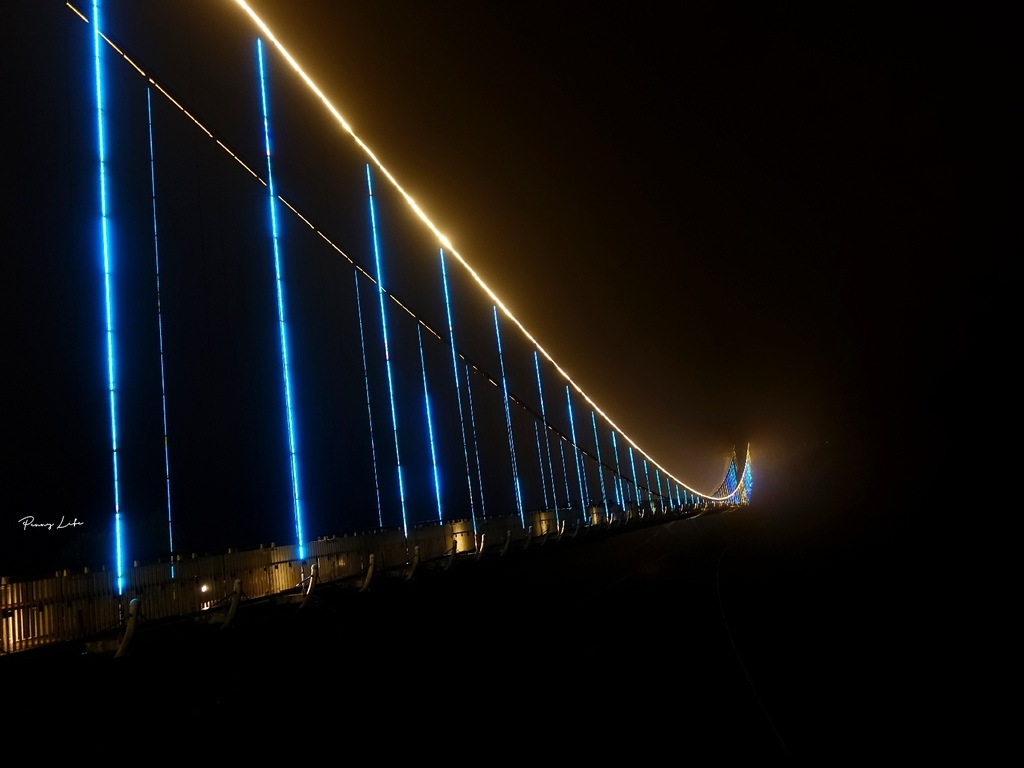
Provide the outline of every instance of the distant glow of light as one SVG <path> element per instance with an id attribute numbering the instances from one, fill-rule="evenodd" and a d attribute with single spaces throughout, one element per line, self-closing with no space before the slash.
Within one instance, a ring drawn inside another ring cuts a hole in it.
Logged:
<path id="1" fill-rule="evenodd" d="M 453 323 L 444 253 L 443 247 L 439 252 L 449 340 L 452 359 L 453 372 L 460 422 L 460 431 L 465 463 L 468 494 L 475 541 L 477 532 L 477 525 L 473 495 L 473 488 L 466 434 L 466 428 L 463 410 L 458 361 L 455 344 Z"/>
<path id="2" fill-rule="evenodd" d="M 438 514 L 438 522 L 443 524 L 443 518 L 440 483 L 435 445 L 430 401 L 423 348 L 421 326 L 417 323 L 417 334 L 424 392 L 424 407 L 427 424 L 436 501 Z"/>
<path id="3" fill-rule="evenodd" d="M 552 461 L 545 406 L 538 353 L 535 350 L 533 354 L 534 359 L 542 421 L 544 429 L 544 444 L 548 464 L 549 474 L 551 480 L 552 502 L 554 508 L 556 527 L 559 521 L 555 475 Z"/>
<path id="4" fill-rule="evenodd" d="M 382 334 L 387 375 L 395 450 L 398 488 L 401 506 L 402 524 L 404 536 L 408 539 L 408 528 L 402 469 L 399 448 L 397 417 L 394 399 L 393 377 L 391 366 L 385 304 L 384 299 L 385 295 L 376 220 L 371 171 L 369 164 L 366 164 L 366 173 L 371 219 L 377 286 L 382 325 Z"/>
<path id="5" fill-rule="evenodd" d="M 484 488 L 482 476 L 482 468 L 480 460 L 479 443 L 475 420 L 475 413 L 472 396 L 472 387 L 471 374 L 468 365 L 465 369 L 467 385 L 466 387 L 467 395 L 467 399 L 470 415 L 471 427 L 473 435 L 474 451 L 477 470 L 481 512 L 482 516 L 486 519 L 486 511 L 484 495 Z"/>
<path id="6" fill-rule="evenodd" d="M 354 271 L 355 291 L 362 361 L 363 367 L 370 442 L 379 525 L 383 529 L 383 521 L 379 479 L 372 418 L 372 412 L 368 368 L 366 355 L 364 331 L 359 287 L 360 271 Z"/>
<path id="7" fill-rule="evenodd" d="M 570 390 L 568 384 L 566 387 L 567 403 L 572 444 L 576 450 L 574 454 L 581 497 L 581 509 L 585 510 L 587 506 L 587 499 L 584 492 L 583 475 L 581 470 L 578 445 L 575 429 L 574 418 Z"/>
<path id="8" fill-rule="evenodd" d="M 631 446 L 672 477 L 666 470 L 655 462 L 599 408 L 527 330 L 505 305 L 426 215 L 412 197 L 406 192 L 365 143 L 357 136 L 348 123 L 272 32 L 263 20 L 253 11 L 245 0 L 234 0 L 244 13 L 255 23 L 324 106 L 340 126 L 365 153 L 404 199 L 410 208 L 429 230 L 438 238 L 439 244 L 455 257 L 501 312 L 516 325 L 529 342 L 549 361 L 558 372 L 611 427 L 616 429 Z"/>
<path id="9" fill-rule="evenodd" d="M 602 502 L 605 513 L 605 519 L 608 520 L 608 515 L 607 494 L 605 485 L 603 465 L 601 458 L 599 437 L 597 427 L 596 416 L 593 410 L 591 410 L 592 424 L 595 440 L 597 459 L 597 464 L 599 479 Z"/>
<path id="10" fill-rule="evenodd" d="M 115 354 L 111 277 L 111 263 L 112 257 L 109 233 L 109 216 L 107 206 L 106 163 L 104 120 L 104 97 L 102 68 L 100 52 L 100 21 L 99 0 L 93 0 L 93 49 L 95 72 L 98 156 L 98 178 L 100 202 L 101 241 L 104 283 L 108 387 L 111 428 L 113 474 L 115 558 L 117 593 L 123 595 L 124 583 L 124 557 L 125 553 L 120 506 L 118 439 L 116 411 Z"/>
<path id="11" fill-rule="evenodd" d="M 504 394 L 503 400 L 504 404 L 514 485 L 518 513 L 523 527 L 525 528 L 525 519 L 522 501 L 514 438 L 509 407 L 509 396 L 505 371 L 497 311 L 497 307 L 492 307 L 502 380 L 502 386 Z"/>
<path id="12" fill-rule="evenodd" d="M 168 547 L 170 553 L 174 553 L 170 478 L 169 473 L 169 444 L 167 420 L 165 374 L 165 363 L 163 343 L 161 294 L 160 287 L 160 269 L 156 204 L 155 169 L 152 123 L 151 90 L 147 88 L 147 106 L 151 183 L 155 272 L 159 351 L 164 448 L 167 507 Z M 176 576 L 173 555 L 171 561 L 171 577 Z"/>
<path id="13" fill-rule="evenodd" d="M 279 236 L 276 213 L 276 199 L 273 182 L 269 122 L 269 114 L 262 40 L 257 39 L 257 56 L 258 60 L 265 146 L 267 165 L 267 181 L 272 232 L 279 333 L 281 349 L 287 432 L 292 493 L 294 522 L 300 560 L 304 560 L 304 537 L 299 488 L 297 459 L 292 402 L 287 338 L 281 270 Z"/>

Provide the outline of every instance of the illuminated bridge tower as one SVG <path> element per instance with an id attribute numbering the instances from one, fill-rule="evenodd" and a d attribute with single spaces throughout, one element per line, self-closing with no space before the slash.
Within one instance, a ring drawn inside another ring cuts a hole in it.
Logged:
<path id="1" fill-rule="evenodd" d="M 740 504 L 750 504 L 753 485 L 752 467 L 750 451 L 750 447 L 748 443 L 742 479 L 742 483 L 740 491 Z"/>

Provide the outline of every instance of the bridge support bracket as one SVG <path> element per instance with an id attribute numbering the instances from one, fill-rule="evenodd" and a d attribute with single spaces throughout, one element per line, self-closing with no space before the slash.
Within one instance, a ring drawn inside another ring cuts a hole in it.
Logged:
<path id="1" fill-rule="evenodd" d="M 413 554 L 406 573 L 405 580 L 411 580 L 413 577 L 418 566 L 420 558 L 419 545 L 413 547 Z"/>
<path id="2" fill-rule="evenodd" d="M 372 552 L 369 556 L 369 561 L 366 574 L 358 592 L 366 592 L 369 588 L 374 571 L 375 556 Z"/>
<path id="3" fill-rule="evenodd" d="M 128 611 L 128 618 L 125 632 L 121 640 L 117 651 L 114 658 L 122 658 L 127 652 L 129 646 L 134 636 L 139 616 L 140 601 L 138 597 L 135 597 L 130 600 Z"/>
<path id="4" fill-rule="evenodd" d="M 305 593 L 300 606 L 300 610 L 309 604 L 314 588 L 315 584 L 319 582 L 319 566 L 318 562 L 314 562 L 311 566 L 310 576 L 306 579 L 307 583 Z"/>

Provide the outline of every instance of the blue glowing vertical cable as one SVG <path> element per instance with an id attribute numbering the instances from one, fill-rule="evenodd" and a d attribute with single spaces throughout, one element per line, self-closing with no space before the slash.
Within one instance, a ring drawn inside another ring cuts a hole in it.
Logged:
<path id="1" fill-rule="evenodd" d="M 466 476 L 471 516 L 475 536 L 477 532 L 477 525 L 473 495 L 473 488 L 466 434 L 466 427 L 463 412 L 459 371 L 458 366 L 458 358 L 455 345 L 453 323 L 444 253 L 444 249 L 439 249 L 442 279 L 446 310 L 446 315 L 453 367 L 453 371 L 460 423 L 460 430 L 466 470 Z"/>
<path id="2" fill-rule="evenodd" d="M 541 481 L 544 509 L 549 509 L 548 500 L 547 485 L 545 476 L 545 472 L 540 437 L 540 428 L 536 420 L 534 421 L 535 437 L 539 466 L 541 477 Z"/>
<path id="3" fill-rule="evenodd" d="M 525 519 L 522 501 L 512 425 L 509 406 L 509 398 L 503 356 L 497 310 L 496 306 L 492 306 L 493 316 L 502 377 L 502 382 L 504 397 L 504 404 L 508 434 L 509 445 L 517 507 L 522 525 L 525 529 Z"/>
<path id="4" fill-rule="evenodd" d="M 568 385 L 566 385 L 566 390 L 570 430 L 573 446 L 576 450 L 575 453 L 576 469 L 579 483 L 581 504 L 581 509 L 585 511 L 587 504 L 587 500 L 584 492 L 583 475 L 580 464 L 578 443 L 575 431 L 574 417 L 573 412 L 570 390 Z"/>
<path id="5" fill-rule="evenodd" d="M 565 458 L 564 451 L 565 440 L 561 438 L 558 440 L 561 465 L 563 472 L 563 479 L 565 484 L 566 496 L 566 509 L 571 508 L 571 495 L 569 481 L 568 470 Z"/>
<path id="6" fill-rule="evenodd" d="M 535 349 L 533 355 L 535 364 L 535 368 L 544 434 L 544 443 L 551 482 L 552 502 L 554 508 L 556 527 L 559 522 L 555 476 L 551 454 L 545 406 L 539 363 L 539 355 Z"/>
<path id="7" fill-rule="evenodd" d="M 626 509 L 626 500 L 623 493 L 621 472 L 618 448 L 617 443 L 616 432 L 612 429 L 611 434 L 615 463 L 616 485 L 617 496 L 620 507 L 624 510 Z"/>
<path id="8" fill-rule="evenodd" d="M 664 494 L 663 492 L 660 471 L 656 468 L 655 472 L 656 478 L 659 501 L 663 506 L 664 503 Z"/>
<path id="9" fill-rule="evenodd" d="M 605 519 L 608 520 L 607 494 L 605 484 L 603 466 L 601 458 L 599 437 L 597 428 L 595 411 L 591 410 L 592 424 L 595 440 L 597 459 L 597 465 L 602 502 L 605 514 Z"/>
<path id="10" fill-rule="evenodd" d="M 422 326 L 417 322 L 417 333 L 424 391 L 424 406 L 427 423 L 433 471 L 433 476 L 439 523 L 443 522 L 441 494 L 434 437 L 430 400 L 428 386 L 422 340 Z"/>
<path id="11" fill-rule="evenodd" d="M 118 595 L 123 594 L 125 549 L 123 537 L 120 504 L 118 441 L 116 406 L 114 335 L 111 277 L 111 253 L 107 204 L 105 139 L 104 128 L 104 92 L 102 83 L 100 15 L 98 0 L 93 0 L 93 49 L 95 72 L 97 119 L 98 163 L 98 177 L 100 201 L 100 214 L 105 303 L 108 391 L 111 425 L 114 505 L 114 527 L 116 586 Z"/>
<path id="12" fill-rule="evenodd" d="M 636 497 L 635 502 L 637 508 L 639 511 L 640 503 L 640 487 L 638 483 L 633 450 L 631 445 L 628 450 L 633 481 L 634 492 Z"/>
<path id="13" fill-rule="evenodd" d="M 475 421 L 475 411 L 472 396 L 471 375 L 468 365 L 465 370 L 467 385 L 466 383 L 467 399 L 470 415 L 470 420 L 473 437 L 475 459 L 478 479 L 478 486 L 480 501 L 481 514 L 486 520 L 486 512 L 483 481 L 482 474 L 482 467 L 480 459 L 479 444 L 478 436 Z"/>
<path id="14" fill-rule="evenodd" d="M 383 529 L 383 520 L 378 470 L 372 419 L 372 414 L 368 368 L 366 354 L 364 332 L 359 285 L 359 272 L 354 270 L 355 291 L 361 349 L 368 419 L 371 454 L 373 466 L 375 489 L 379 524 Z"/>
<path id="15" fill-rule="evenodd" d="M 397 479 L 401 508 L 403 532 L 408 539 L 408 529 L 402 470 L 399 449 L 397 418 L 394 399 L 393 379 L 391 367 L 385 305 L 385 291 L 381 266 L 380 251 L 378 240 L 370 165 L 366 164 L 366 172 L 370 210 L 377 284 L 382 326 L 382 334 L 387 375 L 395 448 Z"/>
<path id="16" fill-rule="evenodd" d="M 165 477 L 167 504 L 168 550 L 171 555 L 171 578 L 175 577 L 172 513 L 169 468 L 169 442 L 167 424 L 166 391 L 165 382 L 165 365 L 162 326 L 162 312 L 160 282 L 160 269 L 156 204 L 154 147 L 153 142 L 153 128 L 151 104 L 151 89 L 147 87 L 147 108 L 149 140 L 154 251 L 159 351 L 161 386 L 161 395 L 165 468 Z"/>
<path id="17" fill-rule="evenodd" d="M 295 529 L 298 547 L 299 559 L 304 561 L 304 539 L 299 488 L 297 459 L 290 379 L 289 360 L 281 268 L 279 236 L 276 213 L 276 197 L 273 183 L 267 94 L 262 40 L 257 39 L 257 45 L 266 157 L 267 161 L 267 181 L 273 242 L 279 332 L 281 348 L 287 431 Z"/>
<path id="18" fill-rule="evenodd" d="M 651 508 L 653 497 L 649 476 L 648 463 L 644 458 L 643 463 L 644 474 L 647 493 L 648 508 Z"/>

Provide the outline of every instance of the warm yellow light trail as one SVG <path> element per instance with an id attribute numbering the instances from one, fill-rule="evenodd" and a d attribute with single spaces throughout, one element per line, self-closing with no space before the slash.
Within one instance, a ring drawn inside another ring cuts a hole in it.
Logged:
<path id="1" fill-rule="evenodd" d="M 387 170 L 383 167 L 369 148 L 358 138 L 340 115 L 271 34 L 267 31 L 268 36 L 351 136 L 373 161 L 431 231 L 436 235 L 443 246 L 449 249 L 494 302 L 556 369 L 569 384 L 613 427 L 618 430 L 622 437 L 669 477 L 677 479 L 645 452 L 602 411 L 540 345 L 453 247 L 450 242 L 433 224 Z M 219 147 L 260 183 L 266 186 L 267 182 L 256 173 L 236 154 L 151 77 L 101 31 L 100 37 L 119 55 L 208 137 L 214 139 Z M 283 197 L 278 194 L 278 199 L 301 220 L 375 285 L 377 281 Z M 388 294 L 393 301 L 439 341 L 441 336 L 392 294 Z M 69 2 L 67 7 L 86 23 L 90 20 Z M 710 499 L 715 498 L 698 492 L 681 481 L 675 480 L 695 494 Z M 594 458 L 584 447 L 576 446 L 586 456 Z M 490 384 L 498 388 L 497 382 L 484 374 Z M 514 402 L 525 407 L 515 396 L 509 395 Z M 477 373 L 484 373 L 474 366 Z M 267 29 L 257 20 L 263 30 Z M 568 440 L 563 434 L 560 439 Z"/>
<path id="2" fill-rule="evenodd" d="M 420 208 L 413 198 L 407 193 L 371 150 L 355 133 L 349 124 L 278 39 L 266 24 L 244 0 L 233 0 L 245 12 L 340 125 L 366 154 L 376 167 L 402 196 L 413 211 L 438 239 L 441 245 L 457 259 L 506 317 L 513 322 L 530 342 L 554 367 L 558 372 L 601 417 L 644 457 L 673 480 L 692 493 L 707 498 L 712 498 L 696 490 L 677 478 L 650 456 L 601 409 L 551 356 L 504 304 Z"/>
<path id="3" fill-rule="evenodd" d="M 562 368 L 534 336 L 529 333 L 519 320 L 487 285 L 453 245 L 426 215 L 420 207 L 384 166 L 366 143 L 360 139 L 324 93 L 301 68 L 295 59 L 245 0 L 234 0 L 285 59 L 294 71 L 323 104 L 331 115 L 394 187 L 413 211 L 434 235 L 444 249 L 451 252 L 466 269 L 480 287 L 502 312 L 554 367 L 561 377 L 586 400 L 591 408 L 652 464 L 695 495 L 708 499 L 712 498 L 691 487 L 674 475 L 648 455 L 621 427 L 616 424 Z"/>

